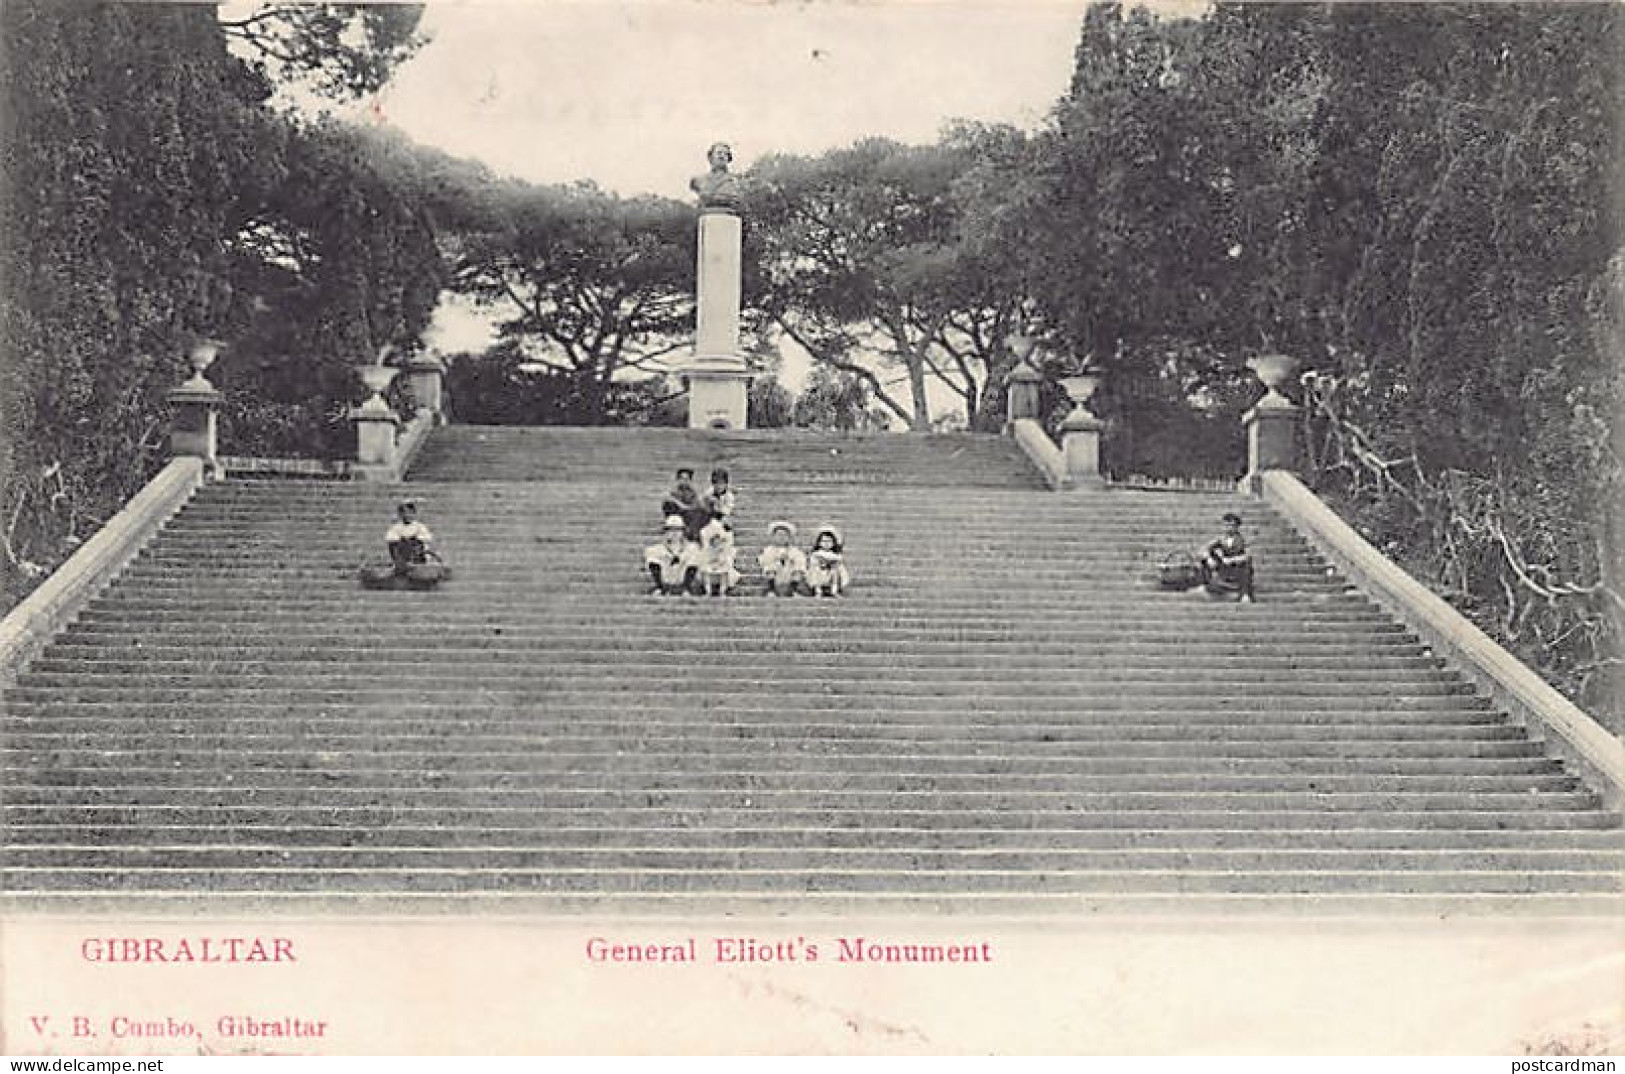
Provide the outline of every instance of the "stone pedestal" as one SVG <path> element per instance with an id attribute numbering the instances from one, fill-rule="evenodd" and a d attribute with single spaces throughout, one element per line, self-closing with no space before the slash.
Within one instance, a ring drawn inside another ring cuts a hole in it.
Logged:
<path id="1" fill-rule="evenodd" d="M 1242 416 L 1248 444 L 1248 478 L 1254 478 L 1265 470 L 1278 469 L 1294 471 L 1298 468 L 1297 433 L 1302 409 L 1272 390 Z"/>
<path id="2" fill-rule="evenodd" d="M 1242 418 L 1248 444 L 1248 472 L 1243 482 L 1253 485 L 1263 471 L 1275 469 L 1294 471 L 1298 468 L 1297 433 L 1301 409 L 1281 393 L 1280 389 L 1290 383 L 1299 364 L 1296 358 L 1283 354 L 1263 354 L 1249 359 L 1247 365 L 1267 388 L 1266 393 Z"/>
<path id="3" fill-rule="evenodd" d="M 169 392 L 168 400 L 173 408 L 170 438 L 171 453 L 176 456 L 190 456 L 202 458 L 211 472 L 218 473 L 217 410 L 223 395 L 200 375 Z"/>
<path id="4" fill-rule="evenodd" d="M 396 431 L 399 419 L 393 411 L 386 410 L 383 415 L 366 413 L 362 406 L 351 410 L 350 419 L 355 425 L 357 432 L 357 462 L 364 467 L 382 468 L 395 466 Z"/>
<path id="5" fill-rule="evenodd" d="M 690 363 L 681 370 L 689 389 L 689 428 L 747 428 L 747 386 L 751 376 L 738 348 L 740 318 L 742 225 L 737 213 L 709 206 L 700 212 L 698 223 L 696 330 L 694 350 Z"/>
<path id="6" fill-rule="evenodd" d="M 1044 377 L 1028 363 L 1022 362 L 1011 372 L 1008 382 L 1006 403 L 1007 415 L 1005 428 L 1008 434 L 1015 421 L 1023 419 L 1040 420 L 1040 408 L 1041 388 Z"/>
<path id="7" fill-rule="evenodd" d="M 1106 423 L 1090 415 L 1079 415 L 1075 413 L 1066 419 L 1062 427 L 1062 445 L 1069 482 L 1074 488 L 1102 487 L 1105 483 L 1100 467 L 1100 439 Z"/>
<path id="8" fill-rule="evenodd" d="M 689 428 L 745 429 L 748 424 L 747 389 L 750 376 L 741 362 L 736 366 L 706 368 L 697 363 L 685 370 L 684 377 L 689 393 Z"/>
<path id="9" fill-rule="evenodd" d="M 443 392 L 444 363 L 436 358 L 424 356 L 412 359 L 406 365 L 410 386 L 418 409 L 432 412 L 436 425 L 445 424 Z"/>
<path id="10" fill-rule="evenodd" d="M 1090 412 L 1089 403 L 1101 381 L 1100 373 L 1082 373 L 1061 377 L 1060 382 L 1074 406 L 1061 424 L 1062 444 L 1068 482 L 1074 488 L 1102 487 L 1105 483 L 1100 466 L 1100 442 L 1105 423 Z"/>
<path id="11" fill-rule="evenodd" d="M 170 441 L 172 455 L 197 457 L 203 460 L 208 474 L 218 479 L 225 475 L 218 458 L 217 412 L 223 396 L 204 375 L 224 346 L 221 340 L 204 337 L 196 340 L 188 351 L 187 359 L 193 370 L 192 376 L 168 394 L 168 400 L 173 408 Z"/>
<path id="12" fill-rule="evenodd" d="M 396 433 L 400 417 L 388 404 L 382 395 L 397 374 L 396 368 L 376 365 L 358 366 L 358 372 L 370 395 L 362 404 L 351 409 L 348 416 L 357 430 L 357 474 L 363 477 L 392 477 L 396 461 Z"/>

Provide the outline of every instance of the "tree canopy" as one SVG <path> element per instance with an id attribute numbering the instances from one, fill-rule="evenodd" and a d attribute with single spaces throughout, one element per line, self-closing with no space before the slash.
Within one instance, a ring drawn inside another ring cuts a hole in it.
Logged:
<path id="1" fill-rule="evenodd" d="M 230 391 L 226 420 L 244 447 L 332 449 L 332 407 L 349 393 L 325 367 L 357 361 L 362 339 L 413 346 L 438 293 L 432 254 L 415 207 L 389 194 L 370 172 L 359 145 L 341 130 L 317 127 L 269 106 L 268 66 L 230 51 L 230 34 L 209 4 L 21 3 L 0 6 L 0 92 L 7 117 L 0 224 L 8 240 L 0 251 L 6 301 L 0 304 L 0 345 L 6 357 L 0 399 L 0 579 L 9 598 L 31 586 L 146 479 L 165 453 L 166 392 L 182 379 L 185 348 L 198 335 L 229 335 L 233 342 L 218 378 L 245 390 Z M 322 89 L 355 93 L 380 79 L 405 53 L 418 10 L 275 5 L 256 18 L 253 32 L 286 54 Z"/>

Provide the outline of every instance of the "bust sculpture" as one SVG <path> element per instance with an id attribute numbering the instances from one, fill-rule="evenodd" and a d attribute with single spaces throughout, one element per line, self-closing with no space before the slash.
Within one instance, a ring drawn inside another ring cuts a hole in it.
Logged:
<path id="1" fill-rule="evenodd" d="M 698 196 L 701 209 L 720 209 L 736 213 L 742 204 L 743 186 L 741 179 L 727 170 L 733 159 L 731 148 L 728 144 L 719 142 L 712 145 L 706 154 L 711 170 L 691 178 L 690 187 Z"/>

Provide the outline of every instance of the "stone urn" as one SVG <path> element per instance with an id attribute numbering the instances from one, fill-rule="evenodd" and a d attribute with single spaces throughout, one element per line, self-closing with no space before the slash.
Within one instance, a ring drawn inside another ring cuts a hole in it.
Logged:
<path id="1" fill-rule="evenodd" d="M 205 376 L 207 370 L 217 358 L 224 346 L 222 341 L 214 338 L 204 337 L 195 341 L 188 353 L 188 361 L 193 371 L 192 377 L 179 386 L 185 390 L 201 392 L 212 392 L 214 387 Z"/>
<path id="2" fill-rule="evenodd" d="M 1005 345 L 1018 360 L 1018 364 L 1030 362 L 1037 345 L 1036 340 L 1022 332 L 1013 332 L 1005 337 Z"/>
<path id="3" fill-rule="evenodd" d="M 1102 378 L 1098 372 L 1083 372 L 1057 378 L 1060 384 L 1067 394 L 1073 408 L 1062 423 L 1062 430 L 1097 427 L 1099 421 L 1089 409 L 1089 403 L 1101 384 Z"/>
<path id="4" fill-rule="evenodd" d="M 1247 361 L 1247 366 L 1267 388 L 1265 399 L 1272 404 L 1289 402 L 1279 389 L 1290 382 L 1298 366 L 1298 360 L 1292 356 L 1280 354 L 1270 354 L 1253 357 Z"/>
<path id="5" fill-rule="evenodd" d="M 360 409 L 363 413 L 374 414 L 387 414 L 391 411 L 382 393 L 387 390 L 399 372 L 398 368 L 374 364 L 357 366 L 357 370 L 364 387 L 369 391 L 369 396 L 361 405 Z"/>

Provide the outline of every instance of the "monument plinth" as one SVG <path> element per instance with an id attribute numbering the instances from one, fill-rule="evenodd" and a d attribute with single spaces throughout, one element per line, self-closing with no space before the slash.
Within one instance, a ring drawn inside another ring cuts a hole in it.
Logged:
<path id="1" fill-rule="evenodd" d="M 733 157 L 728 146 L 719 142 L 707 153 L 712 169 L 689 183 L 699 198 L 695 345 L 690 362 L 680 370 L 689 390 L 689 427 L 694 428 L 721 428 L 742 429 L 747 427 L 747 386 L 751 376 L 739 348 L 741 287 L 742 224 L 739 214 L 741 191 L 739 179 L 727 171 Z"/>

